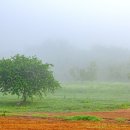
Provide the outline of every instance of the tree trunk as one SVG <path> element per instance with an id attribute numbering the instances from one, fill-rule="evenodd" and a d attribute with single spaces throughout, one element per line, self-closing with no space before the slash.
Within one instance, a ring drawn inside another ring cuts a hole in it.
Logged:
<path id="1" fill-rule="evenodd" d="M 23 93 L 22 100 L 23 98 L 22 102 L 25 103 L 26 103 L 27 99 L 27 94 L 25 89 L 24 87 Z"/>
<path id="2" fill-rule="evenodd" d="M 24 104 L 27 100 L 26 95 L 23 95 L 23 99 L 22 101 Z"/>

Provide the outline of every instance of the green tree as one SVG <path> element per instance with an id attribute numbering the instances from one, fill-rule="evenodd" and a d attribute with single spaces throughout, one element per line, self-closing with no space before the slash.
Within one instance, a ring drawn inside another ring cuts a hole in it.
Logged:
<path id="1" fill-rule="evenodd" d="M 54 92 L 54 90 L 60 87 L 60 86 L 59 82 L 55 80 L 53 76 L 53 72 L 49 69 L 54 65 L 48 64 L 43 64 L 41 60 L 34 56 L 35 57 L 25 57 L 24 55 L 20 55 L 18 54 L 13 57 L 5 59 L 6 58 L 4 58 L 0 60 L 0 92 L 1 92 L 5 94 L 10 94 L 19 96 L 21 98 L 23 103 L 27 101 L 28 98 L 33 98 L 34 95 L 42 96 L 42 95 L 47 93 L 50 92 Z"/>
<path id="2" fill-rule="evenodd" d="M 97 80 L 97 72 L 98 68 L 96 63 L 95 62 L 91 62 L 91 64 L 90 62 L 86 68 L 77 68 L 79 67 L 72 68 L 70 69 L 70 73 L 71 77 L 77 81 L 77 80 L 82 81 L 93 81 Z"/>
<path id="3" fill-rule="evenodd" d="M 87 68 L 86 76 L 88 80 L 93 81 L 97 79 L 97 66 L 95 62 L 91 62 Z"/>

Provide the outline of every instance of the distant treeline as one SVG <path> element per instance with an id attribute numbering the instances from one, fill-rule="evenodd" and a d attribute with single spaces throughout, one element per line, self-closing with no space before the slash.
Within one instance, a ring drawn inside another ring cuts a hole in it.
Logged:
<path id="1" fill-rule="evenodd" d="M 130 50 L 114 47 L 96 46 L 86 49 L 80 49 L 65 42 L 61 41 L 47 41 L 41 45 L 32 48 L 28 48 L 30 49 L 26 51 L 26 54 L 32 55 L 36 55 L 35 54 L 46 62 L 51 63 L 54 65 L 54 73 L 58 80 L 65 81 L 93 81 L 97 80 L 102 81 L 129 81 L 130 65 Z"/>
<path id="2" fill-rule="evenodd" d="M 122 65 L 124 64 L 119 64 L 104 66 L 100 66 L 95 62 L 91 62 L 89 65 L 83 68 L 79 67 L 74 67 L 70 69 L 69 73 L 71 76 L 71 80 L 74 81 L 129 81 L 130 79 L 130 64 Z"/>

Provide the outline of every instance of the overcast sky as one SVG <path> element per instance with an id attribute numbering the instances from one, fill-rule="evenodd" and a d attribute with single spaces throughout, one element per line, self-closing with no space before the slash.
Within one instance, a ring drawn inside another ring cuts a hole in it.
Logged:
<path id="1" fill-rule="evenodd" d="M 99 45 L 116 46 L 121 47 L 130 48 L 130 0 L 0 0 L 0 51 L 5 52 L 10 51 L 11 48 L 18 50 L 16 51 L 22 50 L 27 47 L 34 45 L 42 44 L 45 40 L 63 40 L 67 41 L 72 44 L 82 48 L 86 48 L 89 46 L 96 45 L 101 44 Z"/>

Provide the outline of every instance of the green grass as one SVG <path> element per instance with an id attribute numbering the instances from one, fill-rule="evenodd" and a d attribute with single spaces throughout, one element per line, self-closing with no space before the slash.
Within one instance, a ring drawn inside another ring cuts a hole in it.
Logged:
<path id="1" fill-rule="evenodd" d="M 32 114 L 31 117 L 36 117 L 45 118 L 50 117 L 46 114 Z"/>
<path id="2" fill-rule="evenodd" d="M 47 112 L 74 112 L 101 111 L 108 111 L 116 109 L 120 109 L 129 108 L 130 106 L 130 84 L 128 83 L 102 83 L 92 82 L 94 83 L 86 82 L 87 83 L 83 82 L 84 83 L 79 83 L 63 84 L 61 89 L 57 90 L 54 94 L 50 94 L 40 100 L 38 97 L 35 97 L 33 102 L 30 101 L 30 102 L 23 106 L 18 106 L 17 103 L 20 99 L 17 98 L 17 96 L 10 96 L 12 95 L 3 96 L 0 93 L 0 112 L 2 111 L 6 111 L 10 113 L 15 112 L 19 113 L 20 112 L 42 112 L 40 111 Z"/>
<path id="3" fill-rule="evenodd" d="M 118 122 L 123 123 L 128 120 L 125 118 L 117 118 L 115 120 Z"/>
<path id="4" fill-rule="evenodd" d="M 84 116 L 81 115 L 77 116 L 71 116 L 61 117 L 57 117 L 65 120 L 76 121 L 82 120 L 87 121 L 102 121 L 102 118 L 101 118 L 94 116 Z"/>

